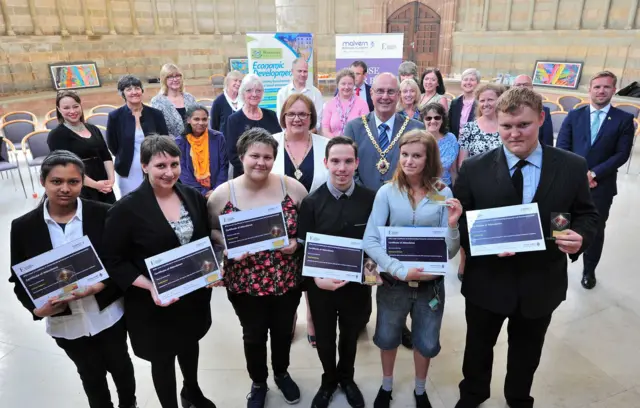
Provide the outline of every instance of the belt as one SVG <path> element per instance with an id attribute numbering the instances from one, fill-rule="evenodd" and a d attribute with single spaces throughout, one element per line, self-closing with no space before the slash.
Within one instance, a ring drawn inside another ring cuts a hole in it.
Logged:
<path id="1" fill-rule="evenodd" d="M 382 272 L 380 275 L 383 281 L 389 285 L 392 286 L 400 284 L 401 285 L 406 285 L 412 288 L 418 288 L 422 286 L 426 286 L 435 284 L 440 282 L 444 277 L 439 277 L 439 278 L 427 281 L 404 281 L 400 280 L 388 273 Z"/>

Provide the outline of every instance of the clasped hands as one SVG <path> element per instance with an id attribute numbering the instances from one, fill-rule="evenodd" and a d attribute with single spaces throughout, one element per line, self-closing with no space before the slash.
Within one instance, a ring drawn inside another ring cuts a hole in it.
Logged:
<path id="1" fill-rule="evenodd" d="M 102 291 L 105 287 L 104 283 L 100 282 L 89 286 L 78 288 L 63 298 L 56 296 L 49 299 L 46 304 L 33 310 L 34 315 L 42 318 L 58 314 L 65 310 L 65 309 L 70 302 L 78 300 L 91 295 L 94 295 Z"/>

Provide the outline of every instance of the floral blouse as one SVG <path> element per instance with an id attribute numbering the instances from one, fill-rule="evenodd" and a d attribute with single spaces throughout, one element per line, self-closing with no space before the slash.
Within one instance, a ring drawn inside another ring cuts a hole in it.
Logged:
<path id="1" fill-rule="evenodd" d="M 297 254 L 288 255 L 277 250 L 272 251 L 262 251 L 250 256 L 239 262 L 224 257 L 224 268 L 225 272 L 224 279 L 226 288 L 231 292 L 237 294 L 245 293 L 254 296 L 282 295 L 299 285 L 301 281 L 301 260 Z M 297 235 L 297 219 L 298 211 L 293 200 L 287 194 L 282 202 L 289 240 L 295 239 Z M 240 211 L 230 200 L 222 210 L 222 215 Z"/>
<path id="2" fill-rule="evenodd" d="M 484 153 L 498 147 L 503 146 L 498 132 L 492 133 L 486 133 L 480 129 L 476 121 L 471 122 L 467 122 L 464 126 L 460 135 L 460 141 L 459 139 L 460 148 L 467 151 L 470 157 Z"/>
<path id="3" fill-rule="evenodd" d="M 438 145 L 440 153 L 440 156 L 443 168 L 442 180 L 447 186 L 451 187 L 452 181 L 450 171 L 451 166 L 456 162 L 459 151 L 459 145 L 455 135 L 451 133 L 447 133 L 438 141 Z"/>

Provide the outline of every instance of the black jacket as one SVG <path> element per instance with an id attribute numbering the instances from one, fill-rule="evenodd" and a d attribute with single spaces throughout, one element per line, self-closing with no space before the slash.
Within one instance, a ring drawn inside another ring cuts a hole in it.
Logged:
<path id="1" fill-rule="evenodd" d="M 459 140 L 460 122 L 463 105 L 463 95 L 460 95 L 452 100 L 449 111 L 449 132 L 453 133 Z M 468 122 L 471 122 L 475 120 L 475 111 L 477 103 L 474 99 L 473 105 L 471 111 L 469 115 Z"/>

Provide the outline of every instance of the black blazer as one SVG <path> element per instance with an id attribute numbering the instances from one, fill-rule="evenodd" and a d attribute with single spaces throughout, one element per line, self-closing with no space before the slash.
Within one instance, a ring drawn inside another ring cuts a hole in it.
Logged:
<path id="1" fill-rule="evenodd" d="M 451 105 L 449 111 L 449 131 L 459 138 L 460 126 L 460 122 L 463 105 L 463 94 L 451 100 Z M 475 110 L 478 103 L 474 100 L 471 111 L 469 115 L 468 122 L 471 122 L 475 120 Z"/>
<path id="2" fill-rule="evenodd" d="M 519 308 L 526 318 L 536 318 L 548 315 L 555 310 L 566 297 L 567 283 L 567 257 L 552 240 L 546 241 L 546 250 L 517 254 L 511 257 L 501 258 L 496 255 L 470 256 L 468 229 L 466 211 L 521 204 L 512 183 L 503 148 L 499 147 L 484 154 L 466 159 L 460 170 L 454 189 L 454 196 L 460 200 L 463 208 L 463 214 L 459 222 L 460 226 L 461 244 L 467 254 L 462 293 L 468 302 L 498 314 L 510 315 Z M 592 243 L 597 228 L 598 214 L 590 194 L 587 177 L 587 166 L 585 160 L 577 155 L 543 145 L 542 169 L 538 188 L 533 199 L 538 204 L 544 237 L 550 237 L 550 212 L 563 212 L 571 214 L 571 229 L 584 237 L 582 247 L 578 253 L 570 256 L 573 261 Z"/>
<path id="3" fill-rule="evenodd" d="M 159 207 L 150 183 L 146 179 L 141 186 L 115 203 L 108 214 L 104 234 L 105 249 L 103 261 L 110 276 L 124 292 L 125 319 L 133 350 L 138 357 L 149 360 L 168 354 L 174 354 L 186 348 L 191 347 L 205 335 L 211 324 L 210 298 L 211 289 L 202 288 L 183 297 L 171 306 L 163 307 L 155 305 L 149 291 L 131 285 L 139 275 L 149 277 L 144 259 L 181 246 L 178 238 Z M 174 186 L 191 218 L 194 229 L 191 241 L 210 236 L 210 232 L 205 198 L 195 189 L 178 183 Z"/>
<path id="4" fill-rule="evenodd" d="M 134 154 L 135 130 L 136 129 L 135 118 L 126 104 L 108 114 L 106 141 L 111 152 L 115 158 L 114 167 L 116 173 L 123 177 L 128 177 L 132 163 Z M 168 129 L 163 115 L 161 111 L 146 105 L 143 105 L 140 121 L 144 135 L 147 136 L 151 134 L 168 135 Z"/>
<path id="5" fill-rule="evenodd" d="M 11 225 L 10 242 L 11 266 L 15 265 L 53 249 L 47 225 L 44 220 L 44 209 L 42 204 L 28 213 L 14 220 Z M 82 199 L 83 232 L 90 240 L 99 256 L 102 255 L 103 244 L 102 240 L 105 221 L 110 205 Z M 108 279 L 102 282 L 107 286 L 95 296 L 100 310 L 104 309 L 122 296 L 122 292 L 118 288 L 111 280 Z M 34 305 L 19 279 L 11 268 L 11 276 L 8 280 L 14 284 L 14 292 L 24 307 L 31 313 L 34 320 L 42 319 L 33 314 Z M 68 306 L 64 311 L 53 317 L 71 315 L 71 311 Z"/>
<path id="6" fill-rule="evenodd" d="M 365 83 L 366 100 L 368 105 L 369 111 L 370 112 L 374 111 L 373 99 L 372 101 L 371 90 L 371 86 Z M 334 95 L 335 97 L 338 93 L 338 89 L 336 89 L 335 93 L 334 91 Z"/>

